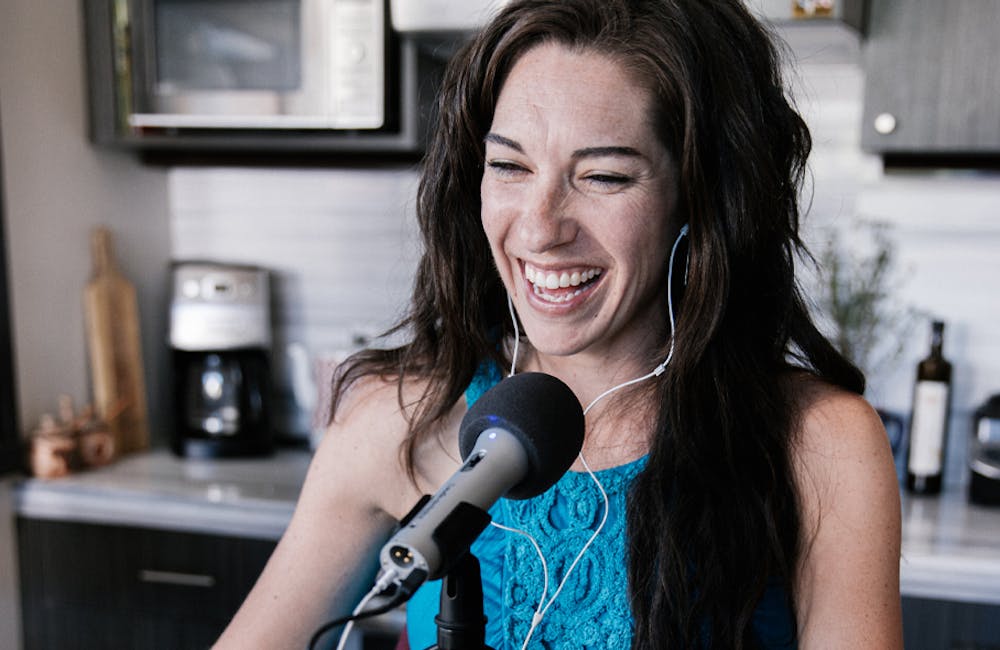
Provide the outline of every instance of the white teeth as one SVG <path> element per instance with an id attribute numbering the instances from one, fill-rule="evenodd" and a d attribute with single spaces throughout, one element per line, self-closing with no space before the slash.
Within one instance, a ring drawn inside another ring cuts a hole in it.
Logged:
<path id="1" fill-rule="evenodd" d="M 564 271 L 560 273 L 543 271 L 525 263 L 524 268 L 525 278 L 532 284 L 535 295 L 551 303 L 559 303 L 568 301 L 579 295 L 584 291 L 583 287 L 575 291 L 555 296 L 546 292 L 549 290 L 563 289 L 571 287 L 577 287 L 588 282 L 601 274 L 601 269 L 595 268 L 584 271 Z"/>
<path id="2" fill-rule="evenodd" d="M 601 274 L 601 270 L 595 268 L 584 271 L 562 272 L 546 272 L 526 264 L 524 268 L 525 278 L 531 283 L 547 289 L 567 288 L 573 286 L 578 286 L 591 280 Z"/>
<path id="3" fill-rule="evenodd" d="M 534 285 L 534 291 L 535 295 L 551 303 L 559 303 L 569 301 L 582 293 L 584 289 L 578 289 L 571 293 L 555 296 L 548 294 L 538 285 Z"/>

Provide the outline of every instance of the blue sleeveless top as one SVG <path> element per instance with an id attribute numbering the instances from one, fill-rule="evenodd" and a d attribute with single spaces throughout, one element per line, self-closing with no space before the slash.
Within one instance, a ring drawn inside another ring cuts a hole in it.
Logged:
<path id="1" fill-rule="evenodd" d="M 571 573 L 563 589 L 532 634 L 530 649 L 623 649 L 631 646 L 632 628 L 627 582 L 626 499 L 631 482 L 647 463 L 645 457 L 627 464 L 595 472 L 609 498 L 609 513 L 603 530 Z M 570 471 L 544 494 L 525 500 L 500 499 L 489 511 L 494 522 L 529 533 L 537 542 L 547 562 L 549 578 L 546 605 L 603 517 L 603 498 L 588 473 Z M 489 525 L 470 549 L 481 565 L 487 645 L 497 650 L 519 650 L 528 633 L 532 617 L 542 597 L 545 581 L 541 560 L 527 537 Z M 762 648 L 797 648 L 792 635 L 793 627 L 784 589 L 778 583 L 768 588 L 754 614 L 754 625 Z M 423 650 L 436 644 L 437 629 L 434 619 L 439 610 L 440 580 L 424 584 L 407 603 L 407 633 L 411 650 Z M 501 378 L 499 368 L 484 365 L 465 393 L 469 406 Z"/>

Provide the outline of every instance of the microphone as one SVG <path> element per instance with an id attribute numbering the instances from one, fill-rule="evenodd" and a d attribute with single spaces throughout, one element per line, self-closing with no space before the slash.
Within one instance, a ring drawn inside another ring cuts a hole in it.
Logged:
<path id="1" fill-rule="evenodd" d="M 380 550 L 382 576 L 395 575 L 393 582 L 413 590 L 425 580 L 441 578 L 462 557 L 492 519 L 486 511 L 500 498 L 525 499 L 542 494 L 567 471 L 582 448 L 584 429 L 583 410 L 575 395 L 561 380 L 545 373 L 522 373 L 502 380 L 478 399 L 462 420 L 458 439 L 464 463 L 432 497 L 425 496 L 404 519 L 399 530 Z"/>

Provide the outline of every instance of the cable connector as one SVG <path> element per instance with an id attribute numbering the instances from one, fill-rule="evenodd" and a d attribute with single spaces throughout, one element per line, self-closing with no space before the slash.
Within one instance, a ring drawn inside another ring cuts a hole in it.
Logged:
<path id="1" fill-rule="evenodd" d="M 377 577 L 373 590 L 377 593 L 381 593 L 385 591 L 396 584 L 397 584 L 399 575 L 397 570 L 393 568 L 383 569 Z"/>
<path id="2" fill-rule="evenodd" d="M 427 572 L 421 569 L 413 569 L 405 579 L 398 583 L 398 592 L 397 599 L 399 605 L 407 601 L 420 586 L 425 583 L 428 577 Z"/>

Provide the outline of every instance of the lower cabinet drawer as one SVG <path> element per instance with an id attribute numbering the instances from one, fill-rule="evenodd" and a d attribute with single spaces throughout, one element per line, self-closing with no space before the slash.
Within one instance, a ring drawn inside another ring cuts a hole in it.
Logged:
<path id="1" fill-rule="evenodd" d="M 904 647 L 908 650 L 1000 650 L 1000 604 L 968 603 L 909 597 L 904 597 L 902 602 L 904 625 Z"/>
<path id="2" fill-rule="evenodd" d="M 275 546 L 273 541 L 113 526 L 19 518 L 18 539 L 25 649 L 82 647 L 123 648 L 204 648 L 212 643 L 231 618 L 255 582 Z"/>

